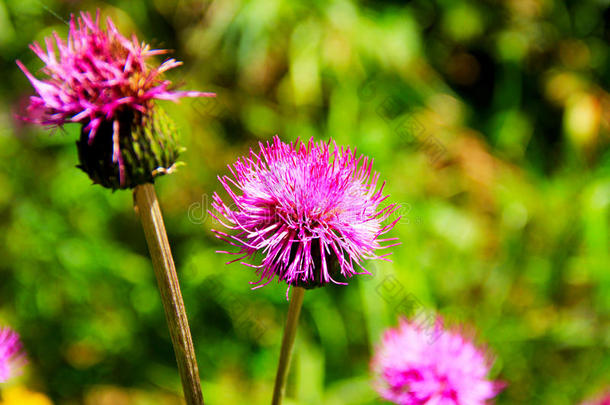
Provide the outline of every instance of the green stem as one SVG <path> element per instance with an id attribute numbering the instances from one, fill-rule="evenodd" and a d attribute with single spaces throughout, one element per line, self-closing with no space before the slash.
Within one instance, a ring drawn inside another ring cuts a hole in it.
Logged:
<path id="1" fill-rule="evenodd" d="M 143 184 L 136 187 L 134 191 L 134 204 L 141 220 L 154 268 L 170 334 L 187 405 L 200 405 L 204 404 L 195 352 L 177 275 L 161 212 L 153 184 Z"/>
<path id="2" fill-rule="evenodd" d="M 282 342 L 280 355 L 273 393 L 272 405 L 280 405 L 282 401 L 285 391 L 285 387 L 292 354 L 292 350 L 295 340 L 299 317 L 303 301 L 305 290 L 304 288 L 292 286 L 293 291 L 289 306 Z"/>

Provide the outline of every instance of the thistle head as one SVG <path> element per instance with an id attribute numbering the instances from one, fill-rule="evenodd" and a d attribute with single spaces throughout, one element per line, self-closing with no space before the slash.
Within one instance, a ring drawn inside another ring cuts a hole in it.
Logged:
<path id="1" fill-rule="evenodd" d="M 331 283 L 346 284 L 342 281 L 357 274 L 369 273 L 363 266 L 365 259 L 386 259 L 390 253 L 380 254 L 381 250 L 393 245 L 382 246 L 383 242 L 392 241 L 398 238 L 384 239 L 380 238 L 391 229 L 399 219 L 383 224 L 398 207 L 394 204 L 381 208 L 380 204 L 388 197 L 383 195 L 383 184 L 378 190 L 379 174 L 372 171 L 372 159 L 357 155 L 354 149 L 339 147 L 333 142 L 315 142 L 312 138 L 308 142 L 282 143 L 277 135 L 271 142 L 259 144 L 259 153 L 252 151 L 229 167 L 232 175 L 218 178 L 232 201 L 227 205 L 216 192 L 213 196 L 213 216 L 232 233 L 215 230 L 218 237 L 238 248 L 238 252 L 223 252 L 239 255 L 238 261 L 258 254 L 263 258 L 259 264 L 242 263 L 255 269 L 259 276 L 258 287 L 268 283 L 276 277 L 289 285 L 311 288 Z"/>
<path id="2" fill-rule="evenodd" d="M 404 405 L 429 405 L 436 404 L 457 405 L 461 404 L 482 405 L 486 404 L 503 388 L 503 384 L 488 379 L 491 361 L 485 350 L 477 347 L 461 331 L 445 329 L 439 318 L 434 325 L 423 325 L 401 318 L 398 328 L 391 328 L 386 331 L 371 363 L 371 369 L 375 376 L 375 387 L 383 398 L 394 403 Z"/>
<path id="3" fill-rule="evenodd" d="M 35 78 L 21 62 L 16 62 L 28 78 L 38 94 L 31 97 L 25 120 L 41 125 L 60 127 L 66 123 L 73 122 L 82 124 L 81 138 L 78 143 L 81 167 L 95 182 L 111 188 L 130 188 L 145 182 L 151 182 L 158 175 L 170 172 L 173 168 L 180 150 L 174 138 L 174 130 L 168 117 L 159 113 L 155 100 L 178 100 L 182 97 L 207 97 L 215 94 L 192 91 L 175 91 L 170 89 L 171 81 L 163 79 L 163 73 L 182 64 L 174 59 L 168 59 L 158 66 L 149 65 L 149 58 L 168 52 L 139 42 L 134 34 L 131 40 L 121 35 L 111 20 L 106 19 L 106 29 L 102 28 L 98 11 L 95 20 L 87 13 L 71 18 L 68 37 L 65 42 L 57 33 L 45 39 L 46 50 L 39 43 L 34 43 L 29 47 L 45 64 L 41 71 L 47 77 L 42 80 Z M 163 159 L 147 152 L 157 146 L 167 150 Z M 131 153 L 138 149 L 143 153 Z M 163 129 L 171 132 L 159 133 Z"/>

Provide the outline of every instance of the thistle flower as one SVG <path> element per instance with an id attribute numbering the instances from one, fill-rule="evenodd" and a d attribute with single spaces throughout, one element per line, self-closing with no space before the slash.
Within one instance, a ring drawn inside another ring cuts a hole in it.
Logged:
<path id="1" fill-rule="evenodd" d="M 5 382 L 16 375 L 25 360 L 25 356 L 23 352 L 23 347 L 18 334 L 9 328 L 5 327 L 6 328 L 0 328 L 0 383 Z"/>
<path id="2" fill-rule="evenodd" d="M 153 184 L 155 177 L 172 172 L 181 148 L 175 140 L 175 129 L 171 121 L 156 104 L 154 100 L 169 100 L 176 101 L 182 97 L 202 97 L 215 95 L 211 93 L 170 90 L 170 81 L 162 79 L 163 73 L 182 64 L 174 59 L 168 59 L 156 68 L 148 64 L 148 58 L 167 52 L 163 50 L 154 50 L 144 43 L 140 44 L 135 36 L 130 40 L 120 34 L 111 20 L 107 18 L 106 29 L 101 28 L 99 10 L 94 21 L 88 13 L 81 13 L 78 19 L 71 17 L 68 39 L 64 42 L 55 32 L 52 38 L 45 38 L 46 50 L 36 43 L 29 46 L 45 64 L 42 72 L 48 76 L 45 80 L 36 79 L 21 62 L 16 61 L 39 95 L 30 98 L 29 116 L 23 119 L 39 124 L 59 127 L 69 122 L 82 124 L 80 138 L 77 145 L 81 169 L 96 183 L 108 188 L 134 188 L 134 205 L 140 217 L 153 263 L 187 405 L 199 405 L 203 403 L 199 374 L 187 316 L 163 219 Z"/>
<path id="3" fill-rule="evenodd" d="M 400 218 L 386 225 L 381 224 L 398 208 L 394 203 L 380 210 L 379 205 L 389 196 L 382 196 L 383 185 L 376 191 L 379 174 L 372 171 L 373 160 L 363 156 L 357 157 L 355 149 L 339 147 L 332 141 L 327 142 L 283 143 L 276 135 L 271 143 L 261 144 L 259 154 L 251 150 L 248 156 L 240 158 L 229 168 L 233 177 L 223 176 L 219 180 L 233 201 L 231 205 L 226 205 L 218 194 L 214 193 L 212 206 L 216 213 L 209 213 L 228 229 L 238 232 L 234 235 L 214 230 L 219 238 L 239 248 L 238 252 L 220 252 L 242 256 L 228 263 L 241 260 L 259 253 L 263 256 L 261 263 L 257 265 L 242 263 L 255 269 L 260 278 L 255 288 L 268 284 L 276 276 L 289 285 L 311 288 L 331 283 L 347 284 L 336 279 L 339 275 L 346 279 L 356 274 L 368 273 L 362 265 L 363 259 L 385 259 L 391 253 L 377 254 L 379 250 L 399 244 L 380 246 L 384 243 L 398 238 L 380 239 L 380 236 L 388 232 Z"/>
<path id="4" fill-rule="evenodd" d="M 163 73 L 182 64 L 171 57 L 157 67 L 149 66 L 148 61 L 152 56 L 168 53 L 162 49 L 152 49 L 145 43 L 139 43 L 135 35 L 130 40 L 120 34 L 112 21 L 108 17 L 105 30 L 101 28 L 99 11 L 94 21 L 88 13 L 82 13 L 78 19 L 71 17 L 68 39 L 64 42 L 57 33 L 45 39 L 46 51 L 39 43 L 33 43 L 30 48 L 45 64 L 41 71 L 49 77 L 43 80 L 36 79 L 21 62 L 16 61 L 39 95 L 31 97 L 27 116 L 23 119 L 37 124 L 58 127 L 70 122 L 81 123 L 83 127 L 78 145 L 82 169 L 89 174 L 93 181 L 112 188 L 130 188 L 135 185 L 150 181 L 157 175 L 171 171 L 180 150 L 173 140 L 171 124 L 167 124 L 167 117 L 156 115 L 154 99 L 176 101 L 182 97 L 207 97 L 215 94 L 192 91 L 175 91 L 170 89 L 171 82 L 162 78 Z"/>
<path id="5" fill-rule="evenodd" d="M 372 371 L 376 376 L 375 386 L 380 395 L 385 399 L 401 405 L 430 405 L 434 404 L 453 405 L 463 404 L 474 405 L 482 405 L 497 395 L 504 385 L 487 379 L 491 364 L 488 355 L 457 331 L 445 330 L 439 318 L 433 328 L 427 328 L 401 318 L 398 328 L 386 331 L 371 364 Z M 431 332 L 436 336 L 434 340 L 428 339 Z"/>

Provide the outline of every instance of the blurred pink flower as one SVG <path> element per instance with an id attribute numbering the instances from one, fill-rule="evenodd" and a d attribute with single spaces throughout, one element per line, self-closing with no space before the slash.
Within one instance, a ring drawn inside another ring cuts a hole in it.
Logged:
<path id="1" fill-rule="evenodd" d="M 371 363 L 371 367 L 376 379 L 375 387 L 382 397 L 397 404 L 406 405 L 480 405 L 488 403 L 503 387 L 502 383 L 489 380 L 487 377 L 492 363 L 484 350 L 477 347 L 457 331 L 445 330 L 439 318 L 431 330 L 401 318 L 398 328 L 386 331 Z M 435 335 L 435 339 L 429 340 L 431 332 Z"/>
<path id="2" fill-rule="evenodd" d="M 217 237 L 240 249 L 229 254 L 241 255 L 230 263 L 261 253 L 263 262 L 257 265 L 242 263 L 255 269 L 260 278 L 255 288 L 268 284 L 276 276 L 290 285 L 311 288 L 329 283 L 346 284 L 333 278 L 340 274 L 345 279 L 357 274 L 369 274 L 362 266 L 363 259 L 385 259 L 390 253 L 379 255 L 377 251 L 397 244 L 381 246 L 382 242 L 392 241 L 398 238 L 380 239 L 380 236 L 388 232 L 400 218 L 386 225 L 381 224 L 398 208 L 394 203 L 380 210 L 379 205 L 389 196 L 382 196 L 383 185 L 376 191 L 379 174 L 372 171 L 373 160 L 363 156 L 357 157 L 355 149 L 339 147 L 332 141 L 326 142 L 284 143 L 276 135 L 270 143 L 260 144 L 259 154 L 251 150 L 248 156 L 240 158 L 229 169 L 233 177 L 225 176 L 218 178 L 233 201 L 231 205 L 226 205 L 217 193 L 214 193 L 212 206 L 216 213 L 211 213 L 223 226 L 238 233 L 234 235 L 215 230 Z M 362 272 L 357 271 L 356 266 L 362 267 Z"/>
<path id="3" fill-rule="evenodd" d="M 43 81 L 35 78 L 19 60 L 17 64 L 30 81 L 38 94 L 30 98 L 27 117 L 21 117 L 25 120 L 42 125 L 59 126 L 69 122 L 83 123 L 90 144 L 104 121 L 112 122 L 115 129 L 113 161 L 118 162 L 123 175 L 122 157 L 119 151 L 118 137 L 122 116 L 137 112 L 145 115 L 152 107 L 152 99 L 177 101 L 180 97 L 207 97 L 215 94 L 192 91 L 175 91 L 170 89 L 171 81 L 160 78 L 163 73 L 182 64 L 174 59 L 167 59 L 159 67 L 151 67 L 146 60 L 153 56 L 166 53 L 168 50 L 152 49 L 145 43 L 139 43 L 135 35 L 130 40 L 120 34 L 111 20 L 107 18 L 105 30 L 101 28 L 99 10 L 95 21 L 84 11 L 76 20 L 72 15 L 67 42 L 63 41 L 56 32 L 52 37 L 45 38 L 46 50 L 37 42 L 29 46 L 45 65 L 41 71 L 49 77 Z"/>
<path id="4" fill-rule="evenodd" d="M 25 355 L 23 352 L 23 347 L 18 334 L 9 328 L 5 327 L 6 328 L 0 328 L 0 383 L 5 382 L 19 373 L 21 367 L 25 361 Z"/>
<path id="5" fill-rule="evenodd" d="M 590 399 L 581 403 L 581 405 L 610 405 L 610 390 L 607 390 L 607 391 L 593 399 Z"/>

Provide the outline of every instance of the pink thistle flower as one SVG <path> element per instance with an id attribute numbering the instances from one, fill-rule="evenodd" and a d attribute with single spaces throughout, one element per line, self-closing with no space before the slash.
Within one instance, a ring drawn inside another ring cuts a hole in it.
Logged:
<path id="1" fill-rule="evenodd" d="M 260 150 L 258 154 L 251 150 L 248 156 L 240 158 L 229 169 L 234 177 L 222 176 L 219 180 L 233 201 L 230 206 L 225 204 L 218 194 L 214 193 L 212 206 L 216 213 L 209 213 L 225 227 L 238 232 L 234 236 L 214 229 L 219 238 L 239 248 L 238 252 L 222 252 L 241 256 L 230 263 L 261 253 L 263 261 L 257 265 L 242 263 L 255 269 L 260 278 L 255 288 L 268 284 L 276 276 L 289 285 L 311 288 L 331 283 L 346 284 L 333 278 L 339 274 L 346 279 L 356 274 L 371 274 L 361 265 L 364 259 L 385 259 L 390 253 L 379 255 L 377 251 L 397 244 L 381 246 L 381 242 L 394 241 L 398 238 L 379 239 L 399 221 L 400 217 L 386 225 L 381 224 L 398 208 L 394 203 L 380 210 L 379 205 L 389 196 L 382 196 L 384 184 L 376 191 L 379 174 L 372 171 L 373 160 L 363 156 L 357 157 L 355 149 L 339 147 L 332 141 L 315 143 L 311 138 L 307 144 L 298 141 L 286 145 L 276 135 L 270 143 L 259 143 Z M 363 271 L 357 271 L 358 265 Z"/>
<path id="2" fill-rule="evenodd" d="M 25 355 L 23 352 L 23 347 L 18 334 L 9 328 L 0 328 L 0 383 L 5 382 L 19 373 L 21 367 L 25 361 Z"/>
<path id="3" fill-rule="evenodd" d="M 444 329 L 441 320 L 437 319 L 433 329 L 424 327 L 402 318 L 397 329 L 390 329 L 386 331 L 371 363 L 371 368 L 376 377 L 375 386 L 380 395 L 385 399 L 403 405 L 481 405 L 496 396 L 505 384 L 488 380 L 487 376 L 491 366 L 491 362 L 487 354 L 458 332 Z M 435 338 L 430 340 L 431 332 Z"/>
<path id="4" fill-rule="evenodd" d="M 62 40 L 57 33 L 53 33 L 53 38 L 45 38 L 46 49 L 36 42 L 29 47 L 45 64 L 41 71 L 49 77 L 43 81 L 35 78 L 21 62 L 16 61 L 39 95 L 30 97 L 27 116 L 22 119 L 38 124 L 59 127 L 71 122 L 83 124 L 83 132 L 87 134 L 88 142 L 92 144 L 98 131 L 107 127 L 113 132 L 113 162 L 119 164 L 121 185 L 124 181 L 125 173 L 124 157 L 120 152 L 119 133 L 123 133 L 121 126 L 131 126 L 134 116 L 147 116 L 153 107 L 153 100 L 177 100 L 183 97 L 207 97 L 215 94 L 192 91 L 175 91 L 170 89 L 171 81 L 162 79 L 163 73 L 182 64 L 171 57 L 157 67 L 153 67 L 146 62 L 153 56 L 163 54 L 168 50 L 150 48 L 146 43 L 139 43 L 135 35 L 130 40 L 120 34 L 109 17 L 106 21 L 106 29 L 101 28 L 99 10 L 94 21 L 89 14 L 82 12 L 79 18 L 71 18 L 67 41 Z"/>

